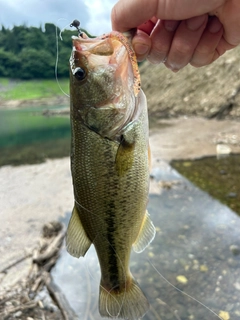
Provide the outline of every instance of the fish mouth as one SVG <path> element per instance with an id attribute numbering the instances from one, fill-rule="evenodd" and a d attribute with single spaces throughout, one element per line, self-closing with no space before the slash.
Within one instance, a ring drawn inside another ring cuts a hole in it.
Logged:
<path id="1" fill-rule="evenodd" d="M 72 50 L 72 54 L 70 60 L 70 65 L 73 73 L 76 67 L 84 67 L 88 69 L 94 68 L 94 66 L 99 65 L 105 66 L 107 65 L 116 64 L 121 65 L 123 61 L 127 58 L 127 54 L 124 46 L 120 43 L 109 38 L 104 38 L 100 37 L 94 38 L 83 37 L 78 37 L 72 36 L 72 43 L 73 45 Z"/>
<path id="2" fill-rule="evenodd" d="M 109 41 L 110 37 L 110 36 L 113 32 L 108 33 L 110 34 L 104 34 L 101 36 L 93 38 L 89 38 L 85 33 L 82 33 L 82 35 L 78 37 L 74 36 L 72 36 L 73 44 L 73 48 L 74 48 L 79 51 L 83 51 L 86 50 L 94 54 L 105 56 L 113 55 L 114 49 L 111 41 Z M 122 34 L 125 38 L 127 38 L 130 43 L 131 41 L 136 32 L 136 29 L 132 29 L 128 31 L 127 31 Z M 115 34 L 119 34 L 121 33 L 115 32 L 114 31 Z"/>
<path id="3" fill-rule="evenodd" d="M 126 61 L 129 61 L 129 50 L 125 48 L 130 48 L 132 39 L 136 31 L 135 29 L 131 29 L 131 30 L 124 33 L 115 32 L 111 32 L 95 38 L 89 38 L 84 32 L 80 37 L 72 36 L 72 56 L 70 59 L 70 63 L 72 67 L 72 71 L 81 61 L 81 60 L 92 60 L 92 64 L 90 61 L 90 65 L 99 64 L 105 65 L 108 64 L 126 64 Z"/>
<path id="4" fill-rule="evenodd" d="M 82 53 L 83 55 L 85 51 L 89 52 L 89 53 L 101 56 L 109 56 L 113 54 L 114 50 L 113 46 L 112 46 L 110 41 L 106 41 L 106 39 L 96 38 L 84 38 L 72 36 L 73 46 L 73 50 L 75 50 Z"/>
<path id="5" fill-rule="evenodd" d="M 115 90 L 112 91 L 112 95 L 108 98 L 114 103 L 116 103 L 119 96 L 118 92 L 120 87 L 119 82 L 121 78 L 121 84 L 128 92 L 130 85 L 130 80 L 133 76 L 132 65 L 126 45 L 121 42 L 122 38 L 128 43 L 128 38 L 132 38 L 133 33 L 131 31 L 125 35 L 119 33 L 119 38 L 111 33 L 94 38 L 88 38 L 86 34 L 78 37 L 74 36 L 72 38 L 72 53 L 70 59 L 70 69 L 74 77 L 79 68 L 82 70 L 86 77 L 82 81 L 82 82 L 86 81 L 88 74 L 105 72 L 105 78 L 108 74 L 115 79 Z M 102 101 L 103 106 L 107 101 Z"/>
<path id="6" fill-rule="evenodd" d="M 129 78 L 133 77 L 133 89 L 135 97 L 137 96 L 140 90 L 140 76 L 136 56 L 131 44 L 131 41 L 137 29 L 133 29 L 124 33 L 121 33 L 114 31 L 95 38 L 89 38 L 84 32 L 80 37 L 73 36 L 72 38 L 73 48 L 70 60 L 70 65 L 73 75 L 75 71 L 76 67 L 82 67 L 88 71 L 95 68 L 95 66 L 115 66 L 119 70 L 115 75 L 124 79 L 125 84 L 129 86 Z"/>

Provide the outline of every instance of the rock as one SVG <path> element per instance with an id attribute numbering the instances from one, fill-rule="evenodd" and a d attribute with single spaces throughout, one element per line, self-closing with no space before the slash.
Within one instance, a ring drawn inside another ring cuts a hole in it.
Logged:
<path id="1" fill-rule="evenodd" d="M 179 283 L 183 284 L 187 284 L 188 283 L 188 279 L 183 275 L 178 275 L 176 278 Z"/>
<path id="2" fill-rule="evenodd" d="M 15 312 L 13 316 L 16 318 L 20 318 L 22 315 L 22 311 L 17 311 L 16 314 Z"/>
<path id="3" fill-rule="evenodd" d="M 220 311 L 219 313 L 219 317 L 220 317 L 224 320 L 229 320 L 230 318 L 229 313 L 226 311 Z"/>
<path id="4" fill-rule="evenodd" d="M 200 265 L 200 271 L 203 272 L 208 272 L 208 267 L 205 265 Z"/>
<path id="5" fill-rule="evenodd" d="M 231 258 L 230 257 L 227 261 L 229 267 L 235 268 L 238 267 L 238 261 L 235 260 Z"/>
<path id="6" fill-rule="evenodd" d="M 236 245 L 231 245 L 229 248 L 233 255 L 236 256 L 240 254 L 240 246 Z"/>
<path id="7" fill-rule="evenodd" d="M 227 197 L 230 198 L 236 198 L 237 197 L 237 193 L 233 192 L 231 192 L 227 194 Z"/>
<path id="8" fill-rule="evenodd" d="M 227 155 L 231 153 L 231 148 L 229 146 L 222 144 L 217 144 L 216 149 L 217 156 L 218 155 Z"/>

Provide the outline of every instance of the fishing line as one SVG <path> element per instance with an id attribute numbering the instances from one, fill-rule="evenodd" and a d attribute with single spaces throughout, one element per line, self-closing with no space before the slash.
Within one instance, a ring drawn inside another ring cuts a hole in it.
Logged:
<path id="1" fill-rule="evenodd" d="M 127 283 L 127 277 L 125 272 L 123 263 L 116 251 L 108 240 L 107 240 L 109 244 L 112 248 L 115 253 L 117 258 L 120 262 L 120 264 L 122 268 L 124 276 L 125 284 Z M 119 316 L 120 313 L 124 303 L 124 300 L 126 300 L 126 285 L 125 287 L 124 294 L 121 304 L 117 301 L 117 299 L 113 296 L 119 306 L 119 311 L 117 316 Z M 110 311 L 108 310 L 108 306 L 106 301 L 106 309 L 109 315 L 112 317 L 114 316 L 115 318 L 115 315 L 111 315 Z M 109 295 L 111 295 L 111 291 L 114 290 L 114 287 L 109 291 Z"/>
<path id="2" fill-rule="evenodd" d="M 120 313 L 126 296 L 126 286 L 125 289 L 123 299 L 122 298 L 121 305 L 114 296 L 114 295 L 111 294 L 111 291 L 114 290 L 114 286 L 110 291 L 107 291 L 100 283 L 100 287 L 110 295 L 116 302 L 119 306 L 119 311 L 117 317 Z M 125 280 L 125 284 L 127 280 L 126 272 L 125 274 L 125 272 L 123 263 L 116 251 L 110 242 L 106 239 L 108 243 L 109 244 L 116 255 L 116 256 L 119 261 L 122 268 Z M 75 203 L 84 210 L 96 217 L 102 222 L 104 222 L 104 219 L 103 219 L 93 212 L 89 210 L 82 205 L 75 199 Z M 106 303 L 106 309 L 108 313 L 111 317 L 116 316 L 111 314 L 108 308 L 107 301 Z M 92 274 L 90 272 L 88 267 L 88 271 L 93 280 L 96 280 Z M 95 241 L 99 234 L 101 233 L 97 234 L 94 240 Z"/>
<path id="3" fill-rule="evenodd" d="M 118 286 L 112 287 L 110 291 L 106 290 L 100 283 L 100 287 L 107 293 L 106 306 L 107 313 L 112 317 L 118 317 L 120 313 L 123 306 L 126 295 L 126 287 L 125 285 L 124 295 L 122 299 L 121 303 L 119 303 L 115 296 L 111 294 L 111 290 L 112 291 Z M 108 296 L 111 296 L 115 301 L 118 305 L 119 307 L 119 311 L 117 315 L 112 315 L 108 307 L 108 302 L 107 300 L 109 299 Z M 116 256 L 119 261 L 123 271 L 125 283 L 126 283 L 127 279 L 126 274 L 125 272 L 123 263 L 116 251 L 110 242 L 106 239 L 108 243 L 116 255 Z M 96 239 L 98 235 L 101 236 L 99 232 L 95 238 L 94 240 Z M 90 277 L 91 275 L 94 280 L 94 278 L 89 271 Z M 101 239 L 100 240 L 101 242 Z"/>
<path id="4" fill-rule="evenodd" d="M 114 288 L 114 287 L 109 291 L 104 288 L 101 284 L 101 282 L 99 285 L 102 289 L 103 290 L 108 294 L 106 295 L 110 295 L 115 301 L 119 306 L 119 308 L 121 311 L 121 307 L 122 307 L 115 297 L 111 293 L 111 292 Z M 89 274 L 92 279 L 92 280 L 96 281 L 96 279 L 92 273 L 91 274 L 90 269 L 87 259 L 86 261 L 86 266 L 85 266 L 87 269 L 88 274 Z M 108 309 L 107 302 L 106 304 L 106 309 L 108 313 L 111 317 L 116 317 L 115 315 L 111 315 L 110 311 Z M 120 310 L 119 312 L 117 316 L 120 314 Z"/>
<path id="5" fill-rule="evenodd" d="M 161 277 L 165 282 L 171 286 L 176 290 L 201 305 L 217 317 L 218 319 L 223 320 L 225 320 L 222 318 L 207 306 L 200 301 L 183 291 L 178 288 L 175 286 L 162 275 L 149 259 L 147 259 L 150 264 L 153 268 Z"/>
<path id="6" fill-rule="evenodd" d="M 92 294 L 91 280 L 97 281 L 96 280 L 96 279 L 92 273 L 91 274 L 90 268 L 88 262 L 88 260 L 86 259 L 83 264 L 85 271 L 85 272 L 87 276 L 87 288 L 88 294 L 90 297 L 90 301 L 87 301 L 86 305 L 86 310 L 84 315 L 84 319 L 82 320 L 88 320 L 89 316 L 92 318 L 92 311 L 96 310 L 97 309 L 92 307 L 90 311 L 91 298 Z"/>
<path id="7" fill-rule="evenodd" d="M 223 320 L 225 320 L 222 318 L 207 306 L 203 303 L 185 292 L 181 290 L 175 286 L 162 275 L 149 259 L 147 259 L 150 264 L 153 268 L 160 276 L 165 282 L 171 286 L 176 290 L 182 294 L 188 297 L 192 300 L 203 306 L 205 308 L 210 312 L 215 315 L 218 319 Z M 121 310 L 122 307 L 124 302 L 124 298 L 123 297 L 122 302 L 120 305 L 119 303 L 116 299 L 111 293 L 111 292 L 114 288 L 111 288 L 111 291 L 108 291 L 100 284 L 100 287 L 110 295 L 112 296 L 112 297 L 119 305 L 120 310 Z M 103 219 L 101 218 L 96 214 L 86 208 L 82 205 L 75 199 L 76 204 L 77 204 L 84 210 L 97 217 L 101 220 L 103 221 Z M 109 241 L 107 240 L 109 244 L 112 248 L 120 262 L 124 272 L 124 269 L 122 261 Z M 111 314 L 106 303 L 106 309 L 108 313 L 112 318 L 115 315 L 111 315 Z M 88 271 L 93 280 L 96 280 L 89 270 Z M 125 279 L 125 283 L 126 281 L 126 273 L 124 273 Z M 126 287 L 125 290 L 124 294 L 126 295 Z M 119 311 L 118 316 L 120 313 L 120 311 Z M 175 316 L 177 316 L 176 313 Z"/>
<path id="8" fill-rule="evenodd" d="M 97 217 L 101 220 L 102 220 L 103 223 L 104 220 L 96 214 L 86 208 L 82 205 L 75 199 L 74 198 L 75 203 L 84 210 L 93 215 Z"/>
<path id="9" fill-rule="evenodd" d="M 175 310 L 173 311 L 168 305 L 168 304 L 163 301 L 159 298 L 156 299 L 159 304 L 164 306 L 175 316 L 177 320 L 181 320 L 182 319 L 178 316 L 177 312 L 179 311 Z M 156 312 L 153 307 L 152 311 L 155 311 L 156 314 Z"/>
<path id="10" fill-rule="evenodd" d="M 70 95 L 65 92 L 62 88 L 59 82 L 58 77 L 58 73 L 57 75 L 58 69 L 59 54 L 59 50 L 58 35 L 58 27 L 56 26 L 56 53 L 55 70 L 55 78 L 59 88 L 64 95 L 68 97 L 70 97 Z M 59 37 L 61 40 L 61 41 L 63 40 L 62 35 L 62 33 L 69 24 L 68 24 L 65 26 L 60 30 Z M 62 18 L 58 19 L 58 23 L 61 20 L 67 20 L 65 19 Z"/>
<path id="11" fill-rule="evenodd" d="M 66 26 L 67 28 L 70 24 L 69 23 L 67 24 L 61 29 L 59 33 L 59 37 L 61 40 L 62 41 L 63 41 L 62 34 L 64 30 L 65 32 Z M 58 22 L 60 20 L 59 18 Z M 66 20 L 65 18 L 64 20 Z"/>
<path id="12" fill-rule="evenodd" d="M 91 296 L 91 285 L 88 283 L 90 282 L 89 279 L 89 272 L 87 272 L 89 270 L 85 270 L 86 272 L 87 278 L 87 290 L 89 294 L 90 298 Z M 90 309 L 90 305 L 91 299 L 90 302 L 88 298 L 87 300 L 87 304 L 84 316 L 84 320 L 87 320 L 89 311 Z"/>

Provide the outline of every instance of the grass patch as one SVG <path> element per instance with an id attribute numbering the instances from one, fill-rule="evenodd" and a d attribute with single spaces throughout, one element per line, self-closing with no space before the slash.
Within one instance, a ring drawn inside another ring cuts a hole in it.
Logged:
<path id="1" fill-rule="evenodd" d="M 46 98 L 54 96 L 63 94 L 58 85 L 56 79 L 40 80 L 12 80 L 1 78 L 0 81 L 0 90 L 2 98 L 6 100 L 24 100 L 35 99 Z M 69 79 L 59 79 L 59 83 L 61 87 L 64 92 L 69 93 Z"/>
<path id="2" fill-rule="evenodd" d="M 7 86 L 9 83 L 9 79 L 5 78 L 0 78 L 0 85 L 3 86 Z"/>

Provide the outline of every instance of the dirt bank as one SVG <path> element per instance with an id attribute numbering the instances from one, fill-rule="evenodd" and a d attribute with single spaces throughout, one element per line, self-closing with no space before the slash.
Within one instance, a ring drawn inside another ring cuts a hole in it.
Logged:
<path id="1" fill-rule="evenodd" d="M 208 66 L 197 69 L 190 66 L 185 67 L 184 69 L 175 74 L 167 69 L 162 65 L 152 65 L 146 62 L 141 67 L 141 76 L 143 89 L 147 96 L 150 117 L 158 118 L 170 118 L 182 116 L 197 116 L 209 118 L 226 119 L 240 119 L 240 46 L 227 52 L 219 59 L 212 64 Z"/>

